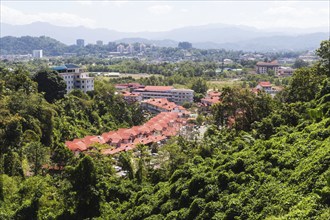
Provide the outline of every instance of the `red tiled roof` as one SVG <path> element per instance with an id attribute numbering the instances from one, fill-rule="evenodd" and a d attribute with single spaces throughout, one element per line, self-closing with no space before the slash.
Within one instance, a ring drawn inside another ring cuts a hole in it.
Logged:
<path id="1" fill-rule="evenodd" d="M 157 99 L 152 99 L 144 100 L 143 103 L 156 107 L 161 110 L 172 111 L 176 109 L 177 108 L 182 111 L 186 110 L 185 109 L 184 107 L 180 106 L 179 106 L 173 102 L 168 101 L 166 98 L 155 98 Z"/>
<path id="2" fill-rule="evenodd" d="M 271 83 L 267 81 L 268 82 L 266 82 L 262 81 L 264 82 L 259 82 L 258 86 L 259 85 L 262 87 L 270 87 L 271 85 Z"/>
<path id="3" fill-rule="evenodd" d="M 205 103 L 209 103 L 213 104 L 218 103 L 220 102 L 220 98 L 218 97 L 213 97 L 209 98 L 202 98 L 201 100 L 202 104 L 204 102 Z"/>
<path id="4" fill-rule="evenodd" d="M 260 66 L 279 66 L 278 62 L 275 60 L 271 62 L 257 62 L 257 64 L 255 65 Z"/>
<path id="5" fill-rule="evenodd" d="M 211 91 L 207 93 L 207 96 L 212 97 L 219 97 L 221 94 L 221 92 L 217 91 Z"/>
<path id="6" fill-rule="evenodd" d="M 65 142 L 68 148 L 73 151 L 86 151 L 91 145 L 95 143 L 99 143 L 103 144 L 106 143 L 118 145 L 118 143 L 120 147 L 115 149 L 111 148 L 102 150 L 102 154 L 108 155 L 114 154 L 126 150 L 130 150 L 136 147 L 137 144 L 148 144 L 166 139 L 168 137 L 176 135 L 179 130 L 180 126 L 178 123 L 185 123 L 184 119 L 179 118 L 179 113 L 175 112 L 162 112 L 157 115 L 141 126 L 135 126 L 131 128 L 121 128 L 116 131 L 112 131 L 104 133 L 100 136 L 87 136 L 81 139 L 74 139 L 73 141 L 69 141 Z M 160 131 L 160 135 L 151 135 L 153 130 Z M 127 140 L 130 139 L 134 142 L 132 143 L 122 143 L 123 140 Z M 141 138 L 137 138 L 141 134 L 147 135 L 147 137 Z"/>
<path id="7" fill-rule="evenodd" d="M 171 86 L 147 86 L 143 89 L 146 91 L 167 91 L 173 89 L 173 87 Z"/>

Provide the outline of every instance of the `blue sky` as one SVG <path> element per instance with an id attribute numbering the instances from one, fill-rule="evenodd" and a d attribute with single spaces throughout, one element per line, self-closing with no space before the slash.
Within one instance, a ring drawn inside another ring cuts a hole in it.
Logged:
<path id="1" fill-rule="evenodd" d="M 15 1 L 1 0 L 1 22 L 12 24 L 26 24 L 38 21 L 48 22 L 60 26 L 78 26 L 80 25 L 92 28 L 104 28 L 122 31 L 134 32 L 137 31 L 163 31 L 186 26 L 202 25 L 213 23 L 219 23 L 241 25 L 245 25 L 263 29 L 282 28 L 306 28 L 329 27 L 329 0 L 317 1 L 203 1 L 27 1 Z"/>

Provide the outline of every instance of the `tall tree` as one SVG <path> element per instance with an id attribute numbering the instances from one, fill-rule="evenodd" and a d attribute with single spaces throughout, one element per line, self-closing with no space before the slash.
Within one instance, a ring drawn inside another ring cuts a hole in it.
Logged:
<path id="1" fill-rule="evenodd" d="M 43 70 L 41 71 L 40 71 L 35 75 L 33 79 L 38 83 L 38 92 L 44 92 L 45 94 L 45 98 L 47 101 L 52 103 L 56 100 L 63 98 L 66 93 L 66 84 L 63 78 L 58 75 L 57 72 L 48 70 Z"/>
<path id="2" fill-rule="evenodd" d="M 81 219 L 91 218 L 98 216 L 100 211 L 99 196 L 96 185 L 97 183 L 96 168 L 92 159 L 90 156 L 86 156 L 82 158 L 77 166 L 71 174 L 71 181 L 73 189 L 76 193 L 77 208 L 76 213 L 76 218 Z"/>

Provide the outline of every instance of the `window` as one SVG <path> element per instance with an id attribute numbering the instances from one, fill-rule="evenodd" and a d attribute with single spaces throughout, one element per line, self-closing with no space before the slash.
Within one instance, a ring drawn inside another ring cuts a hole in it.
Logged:
<path id="1" fill-rule="evenodd" d="M 81 87 L 84 88 L 84 86 Z"/>

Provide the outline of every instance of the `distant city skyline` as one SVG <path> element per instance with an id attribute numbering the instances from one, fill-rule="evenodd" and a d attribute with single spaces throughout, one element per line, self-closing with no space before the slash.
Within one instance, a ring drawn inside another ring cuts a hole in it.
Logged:
<path id="1" fill-rule="evenodd" d="M 330 4 L 329 0 L 321 1 L 208 1 L 97 1 L 17 1 L 11 1 L 1 0 L 1 22 L 11 24 L 27 24 L 39 21 L 61 26 L 83 26 L 91 28 L 103 28 L 128 32 L 153 31 L 165 31 L 183 27 L 218 23 L 236 25 L 242 25 L 249 26 L 261 29 L 288 28 L 329 28 L 329 12 Z"/>

